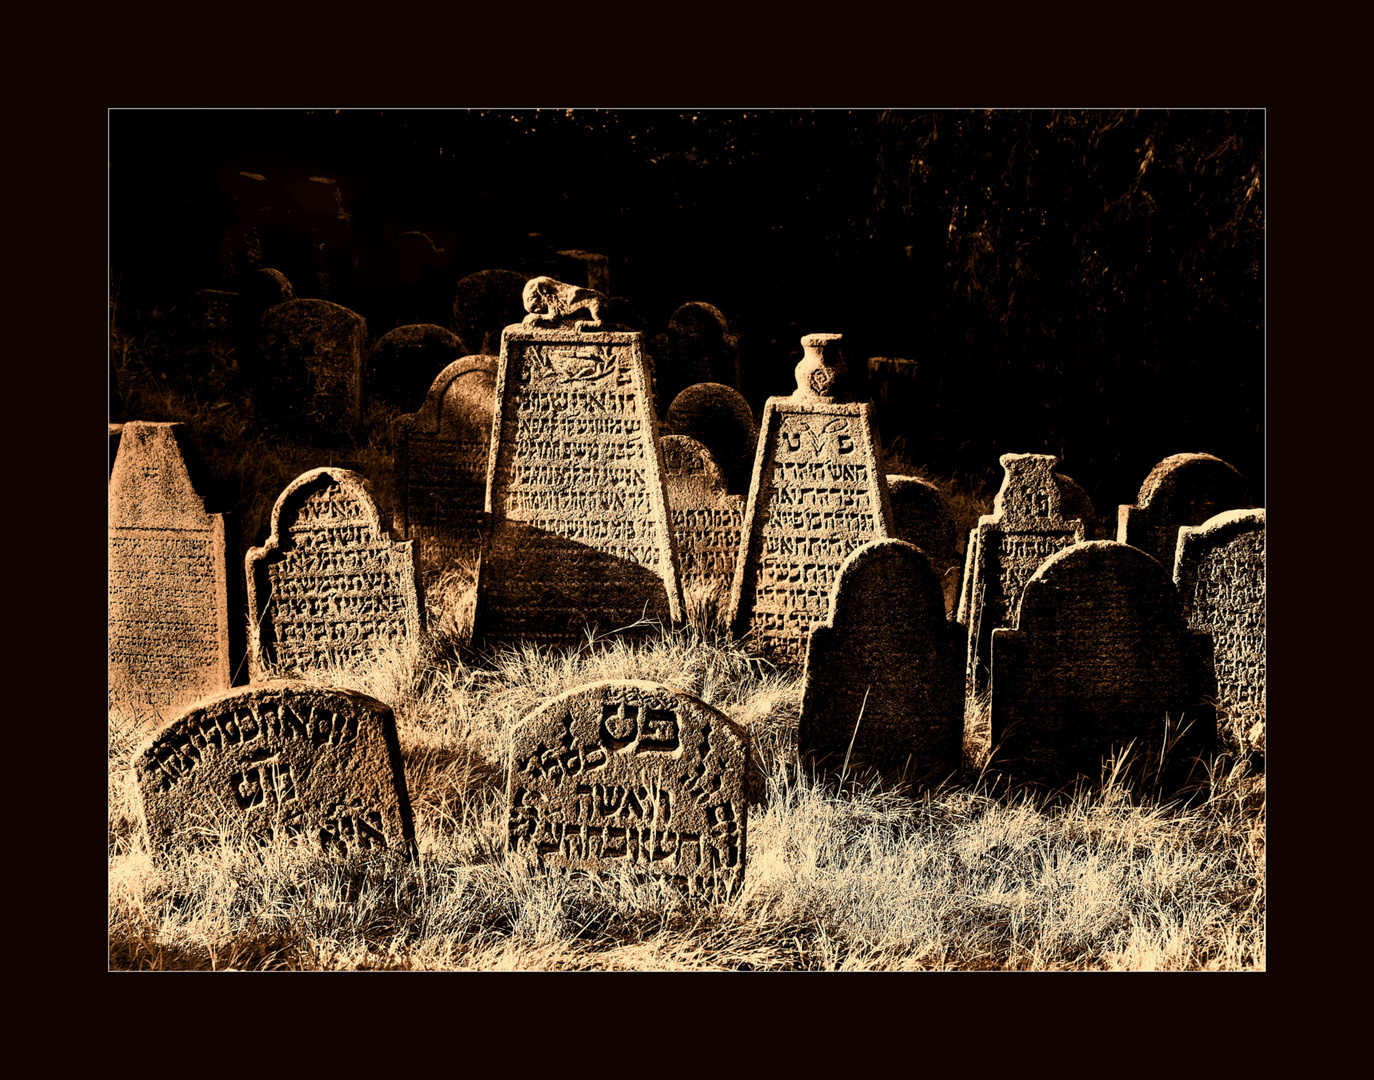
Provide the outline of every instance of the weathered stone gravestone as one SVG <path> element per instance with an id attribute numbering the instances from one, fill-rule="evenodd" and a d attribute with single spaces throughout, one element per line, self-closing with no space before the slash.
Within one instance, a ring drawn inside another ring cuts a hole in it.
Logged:
<path id="1" fill-rule="evenodd" d="M 1180 527 L 1173 577 L 1180 594 L 1188 628 L 1210 634 L 1218 703 L 1223 715 L 1245 726 L 1265 718 L 1266 628 L 1265 605 L 1265 509 L 1224 511 L 1198 526 Z"/>
<path id="2" fill-rule="evenodd" d="M 831 588 L 842 563 L 854 549 L 869 541 L 892 537 L 892 518 L 871 402 L 842 401 L 835 389 L 844 372 L 839 334 L 813 334 L 802 339 L 806 354 L 796 368 L 797 390 L 789 397 L 770 397 L 766 403 L 745 518 L 742 544 L 731 592 L 731 621 L 736 635 L 751 635 L 755 649 L 782 662 L 802 663 L 810 630 L 826 618 Z"/>
<path id="3" fill-rule="evenodd" d="M 149 849 L 156 855 L 229 836 L 298 835 L 341 853 L 386 850 L 408 855 L 414 840 L 413 822 L 393 713 L 385 704 L 364 694 L 272 679 L 201 699 L 164 727 L 137 753 L 134 762 Z"/>
<path id="4" fill-rule="evenodd" d="M 828 621 L 810 631 L 798 734 L 799 750 L 831 771 L 873 769 L 913 776 L 946 776 L 959 770 L 962 756 L 963 713 L 962 632 L 947 620 L 940 583 L 924 551 L 903 540 L 888 539 L 868 542 L 850 554 L 841 569 L 830 598 Z"/>
<path id="5" fill-rule="evenodd" d="M 1220 512 L 1247 507 L 1245 484 L 1239 472 L 1227 463 L 1209 454 L 1178 454 L 1161 461 L 1148 475 L 1138 494 L 1136 506 L 1119 506 L 1116 539 L 1145 551 L 1167 566 L 1172 566 L 1180 526 L 1198 526 Z"/>
<path id="6" fill-rule="evenodd" d="M 582 290 L 538 277 L 527 288 L 528 315 L 523 325 L 505 330 L 495 392 L 496 414 L 488 476 L 486 510 L 491 516 L 490 548 L 480 567 L 474 640 L 520 640 L 564 645 L 583 640 L 588 622 L 606 631 L 629 627 L 645 617 L 665 623 L 682 619 L 683 600 L 664 487 L 662 459 L 639 333 L 597 332 L 599 301 Z"/>
<path id="7" fill-rule="evenodd" d="M 260 319 L 261 314 L 278 305 L 297 298 L 293 287 L 284 274 L 274 268 L 265 268 L 247 272 L 239 279 L 238 290 L 249 310 L 257 313 Z"/>
<path id="8" fill-rule="evenodd" d="M 284 490 L 271 511 L 271 533 L 265 545 L 247 552 L 250 675 L 257 680 L 269 673 L 306 675 L 364 663 L 376 652 L 392 647 L 418 647 L 424 616 L 416 555 L 411 542 L 394 543 L 382 525 L 366 479 L 350 470 L 326 466 L 303 473 Z"/>
<path id="9" fill-rule="evenodd" d="M 364 318 L 342 306 L 324 300 L 291 300 L 264 313 L 254 377 L 259 413 L 264 418 L 301 427 L 313 435 L 339 435 L 357 425 L 361 419 L 363 358 L 367 342 L 367 330 Z"/>
<path id="10" fill-rule="evenodd" d="M 224 515 L 208 513 L 187 466 L 193 452 L 184 424 L 131 422 L 123 425 L 119 451 L 109 481 L 109 605 L 110 691 L 112 699 L 137 713 L 152 712 L 167 718 L 189 702 L 230 685 L 232 672 L 228 561 Z"/>
<path id="11" fill-rule="evenodd" d="M 421 565 L 428 574 L 465 561 L 474 563 L 479 555 L 486 516 L 484 511 L 497 362 L 496 358 L 474 355 L 451 362 L 434 381 L 424 404 L 416 414 L 399 418 L 395 426 L 395 488 L 398 501 L 397 527 L 403 538 L 416 542 Z"/>
<path id="12" fill-rule="evenodd" d="M 508 325 L 520 322 L 526 313 L 522 296 L 528 275 L 516 271 L 491 269 L 475 272 L 459 281 L 455 289 L 451 327 L 462 343 L 462 352 L 471 355 L 495 355 L 499 352 L 502 330 Z"/>
<path id="13" fill-rule="evenodd" d="M 1067 517 L 1060 477 L 1052 471 L 1059 458 L 1040 454 L 1005 454 L 998 460 L 1006 471 L 991 514 L 982 516 L 969 537 L 957 619 L 967 630 L 966 694 L 970 696 L 988 689 L 991 634 L 995 628 L 1014 625 L 1015 611 L 1025 584 L 1045 560 L 1060 550 L 1087 539 L 1083 521 Z"/>
<path id="14" fill-rule="evenodd" d="M 938 485 L 919 477 L 888 475 L 886 479 L 896 536 L 920 548 L 925 554 L 940 583 L 947 614 L 952 613 L 957 603 L 962 561 L 957 550 L 957 530 L 948 500 Z"/>
<path id="15" fill-rule="evenodd" d="M 660 373 L 661 391 L 664 395 L 675 395 L 684 388 L 697 384 L 716 383 L 738 389 L 740 382 L 738 336 L 730 333 L 727 318 L 716 308 L 708 303 L 690 302 L 679 307 L 671 317 L 661 350 L 664 355 Z"/>
<path id="16" fill-rule="evenodd" d="M 432 324 L 416 324 L 394 328 L 378 340 L 369 353 L 365 381 L 368 395 L 409 411 L 418 409 L 437 375 L 462 355 L 464 351 L 458 337 L 445 328 Z"/>
<path id="17" fill-rule="evenodd" d="M 1099 780 L 1104 758 L 1112 749 L 1132 742 L 1146 760 L 1159 761 L 1162 741 L 1183 733 L 1170 755 L 1176 782 L 1188 771 L 1192 757 L 1212 749 L 1216 714 L 1206 702 L 1209 647 L 1206 637 L 1187 630 L 1178 593 L 1161 564 L 1136 548 L 1110 541 L 1089 541 L 1072 546 L 1046 559 L 1024 586 L 1015 627 L 993 631 L 991 719 L 994 759 L 1003 769 L 1034 779 L 1065 782 L 1079 776 Z"/>
<path id="18" fill-rule="evenodd" d="M 556 251 L 555 255 L 556 275 L 560 280 L 609 296 L 610 290 L 610 274 L 608 257 L 603 254 L 576 249 Z"/>
<path id="19" fill-rule="evenodd" d="M 729 490 L 735 494 L 746 494 L 758 440 L 758 425 L 746 400 L 736 389 L 719 383 L 700 383 L 686 388 L 673 399 L 665 414 L 664 427 L 667 433 L 690 437 L 705 445 L 721 469 Z"/>
<path id="20" fill-rule="evenodd" d="M 717 465 L 704 445 L 686 436 L 666 435 L 661 438 L 667 493 L 684 592 L 702 595 L 718 594 L 722 602 L 726 600 L 734 575 L 744 512 L 744 499 L 728 493 Z"/>
<path id="21" fill-rule="evenodd" d="M 607 681 L 583 686 L 550 700 L 522 720 L 513 730 L 508 787 L 509 840 L 512 851 L 530 851 L 544 868 L 602 873 L 624 868 L 637 876 L 664 878 L 696 897 L 725 900 L 743 885 L 746 858 L 749 742 L 747 733 L 721 713 L 681 691 L 653 682 Z"/>

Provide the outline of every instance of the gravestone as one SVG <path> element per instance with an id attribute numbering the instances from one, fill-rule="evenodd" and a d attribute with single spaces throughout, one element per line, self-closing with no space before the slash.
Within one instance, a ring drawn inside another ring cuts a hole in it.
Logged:
<path id="1" fill-rule="evenodd" d="M 183 424 L 131 422 L 122 425 L 119 450 L 109 481 L 109 673 L 111 697 L 138 712 L 150 711 L 168 718 L 188 702 L 231 685 L 233 644 L 229 621 L 229 574 L 224 515 L 208 513 L 188 465 L 194 459 L 188 431 Z"/>
<path id="2" fill-rule="evenodd" d="M 810 631 L 798 735 L 799 750 L 831 771 L 875 769 L 912 776 L 949 776 L 961 765 L 963 722 L 962 633 L 947 620 L 939 579 L 922 549 L 898 538 L 867 542 L 849 555 L 841 569 L 830 598 L 828 621 Z"/>
<path id="3" fill-rule="evenodd" d="M 978 525 L 971 531 L 966 554 L 964 576 L 956 619 L 967 629 L 966 694 L 970 696 L 988 689 L 991 634 L 995 628 L 1014 625 L 1015 611 L 1026 582 L 1046 559 L 1060 550 L 1087 539 L 1083 521 L 1067 517 L 1059 474 L 1052 472 L 1058 457 L 1040 454 L 1003 454 L 999 460 L 1005 471 L 992 514 L 981 516 Z"/>
<path id="4" fill-rule="evenodd" d="M 1111 539 L 1111 536 L 1099 537 L 1096 511 L 1084 488 L 1065 474 L 1056 472 L 1054 476 L 1061 494 L 1061 507 L 1065 517 L 1071 520 L 1075 519 L 1082 520 L 1084 527 L 1084 539 Z"/>
<path id="5" fill-rule="evenodd" d="M 737 636 L 751 635 L 755 649 L 781 662 L 802 663 L 810 630 L 826 618 L 831 588 L 843 562 L 854 549 L 871 540 L 892 537 L 892 518 L 871 402 L 846 402 L 836 390 L 844 371 L 839 334 L 813 334 L 801 339 L 806 353 L 796 368 L 797 390 L 789 397 L 770 397 L 766 403 L 745 516 L 742 546 L 731 591 L 731 623 Z"/>
<path id="6" fill-rule="evenodd" d="M 412 817 L 393 713 L 384 703 L 363 694 L 282 680 L 270 680 L 204 697 L 164 727 L 135 756 L 134 763 L 149 849 L 156 855 L 212 840 L 224 833 L 266 837 L 277 831 L 310 839 L 323 848 L 348 853 L 386 850 L 408 855 L 415 839 Z"/>
<path id="7" fill-rule="evenodd" d="M 492 269 L 479 271 L 462 278 L 455 287 L 451 328 L 462 344 L 462 353 L 470 355 L 496 355 L 499 351 L 502 331 L 508 325 L 520 322 L 525 314 L 523 291 L 529 276 L 516 271 Z"/>
<path id="8" fill-rule="evenodd" d="M 439 571 L 461 562 L 475 562 L 479 556 L 485 519 L 485 498 L 497 363 L 496 357 L 472 356 L 452 361 L 435 379 L 423 406 L 413 415 L 400 417 L 395 426 L 395 490 L 398 501 L 397 528 L 404 539 L 416 542 L 420 564 L 427 573 Z"/>
<path id="9" fill-rule="evenodd" d="M 268 673 L 305 675 L 363 664 L 376 652 L 395 647 L 418 647 L 424 616 L 416 555 L 411 541 L 395 543 L 381 524 L 368 481 L 350 470 L 326 466 L 305 472 L 288 486 L 274 504 L 270 520 L 271 533 L 264 546 L 247 552 L 250 675 L 258 680 Z"/>
<path id="10" fill-rule="evenodd" d="M 1246 730 L 1255 721 L 1265 719 L 1266 629 L 1265 604 L 1265 509 L 1245 509 L 1222 512 L 1200 525 L 1180 527 L 1173 577 L 1180 594 L 1188 628 L 1210 634 L 1218 703 L 1224 716 L 1243 724 Z"/>
<path id="11" fill-rule="evenodd" d="M 284 274 L 273 268 L 265 268 L 247 272 L 239 280 L 238 290 L 249 310 L 257 312 L 259 316 L 271 308 L 291 300 L 297 299 L 294 289 Z"/>
<path id="12" fill-rule="evenodd" d="M 609 296 L 610 290 L 609 259 L 603 254 L 581 250 L 573 249 L 556 251 L 554 276 L 561 280 Z"/>
<path id="13" fill-rule="evenodd" d="M 961 560 L 957 550 L 957 531 L 948 500 L 938 485 L 919 477 L 889 475 L 886 477 L 896 536 L 920 548 L 925 554 L 940 583 L 947 614 L 952 613 L 957 603 L 960 582 Z"/>
<path id="14" fill-rule="evenodd" d="M 291 300 L 270 309 L 263 316 L 254 379 L 260 417 L 303 429 L 311 435 L 335 436 L 345 433 L 360 422 L 362 397 L 362 364 L 367 342 L 367 330 L 364 318 L 342 306 L 324 300 Z"/>
<path id="15" fill-rule="evenodd" d="M 665 414 L 664 427 L 667 433 L 690 437 L 705 445 L 720 468 L 731 494 L 746 494 L 758 440 L 758 426 L 747 402 L 737 390 L 719 383 L 700 383 L 686 388 L 673 399 Z"/>
<path id="16" fill-rule="evenodd" d="M 1135 506 L 1119 506 L 1116 539 L 1145 551 L 1167 566 L 1172 566 L 1180 527 L 1200 525 L 1219 512 L 1247 507 L 1245 484 L 1239 472 L 1221 459 L 1208 454 L 1178 454 L 1161 461 L 1148 475 L 1139 492 Z"/>
<path id="17" fill-rule="evenodd" d="M 684 593 L 718 594 L 724 602 L 733 579 L 744 513 L 744 499 L 728 493 L 718 467 L 704 444 L 685 436 L 665 435 L 660 439 L 665 469 L 665 480 Z"/>
<path id="18" fill-rule="evenodd" d="M 653 682 L 607 681 L 585 685 L 546 702 L 513 728 L 507 793 L 510 850 L 531 852 L 544 868 L 598 874 L 623 868 L 638 877 L 666 878 L 691 896 L 721 900 L 737 893 L 743 883 L 746 859 L 749 743 L 747 733 L 718 711 L 679 690 Z"/>
<path id="19" fill-rule="evenodd" d="M 378 340 L 368 355 L 365 383 L 369 397 L 382 400 L 407 411 L 419 409 L 436 376 L 464 353 L 458 337 L 445 328 L 432 324 L 416 324 L 394 328 Z"/>
<path id="20" fill-rule="evenodd" d="M 663 395 L 675 395 L 688 386 L 710 383 L 727 385 L 737 390 L 740 385 L 738 337 L 730 333 L 727 318 L 716 308 L 708 303 L 692 302 L 680 306 L 671 317 L 661 350 L 664 354 L 660 375 Z"/>
<path id="21" fill-rule="evenodd" d="M 582 290 L 538 277 L 527 286 L 529 313 L 522 326 L 509 326 L 503 334 L 485 507 L 491 518 L 490 548 L 480 567 L 474 640 L 521 640 L 565 646 L 584 639 L 588 622 L 606 631 L 629 627 L 646 617 L 664 623 L 682 619 L 682 591 L 663 482 L 663 465 L 639 333 L 597 330 L 596 301 L 588 311 Z"/>
<path id="22" fill-rule="evenodd" d="M 991 720 L 995 760 L 1006 770 L 1032 779 L 1064 782 L 1080 775 L 1099 780 L 1103 759 L 1111 749 L 1131 743 L 1148 760 L 1159 761 L 1162 741 L 1187 728 L 1170 757 L 1181 778 L 1192 756 L 1211 750 L 1216 714 L 1204 700 L 1209 691 L 1207 676 L 1209 646 L 1206 637 L 1187 630 L 1179 596 L 1163 566 L 1137 548 L 1110 541 L 1088 541 L 1070 547 L 1048 558 L 1026 582 L 1014 627 L 993 630 Z"/>

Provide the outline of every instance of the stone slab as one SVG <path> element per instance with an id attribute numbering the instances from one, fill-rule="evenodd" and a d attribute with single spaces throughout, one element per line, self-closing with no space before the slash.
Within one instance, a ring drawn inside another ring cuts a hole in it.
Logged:
<path id="1" fill-rule="evenodd" d="M 1187 453 L 1174 455 L 1157 464 L 1143 483 L 1134 506 L 1119 505 L 1116 539 L 1145 551 L 1166 566 L 1172 566 L 1180 527 L 1201 525 L 1219 512 L 1248 507 L 1244 480 L 1234 467 L 1210 454 Z"/>
<path id="2" fill-rule="evenodd" d="M 367 324 L 360 315 L 330 301 L 297 299 L 280 304 L 264 313 L 252 380 L 256 391 L 259 417 L 277 424 L 297 428 L 311 435 L 335 436 L 345 434 L 361 421 L 363 359 L 367 344 Z"/>
<path id="3" fill-rule="evenodd" d="M 451 328 L 462 344 L 462 352 L 469 355 L 493 355 L 499 352 L 501 334 L 505 326 L 520 322 L 525 314 L 522 294 L 529 275 L 516 271 L 500 269 L 476 271 L 462 279 L 456 284 L 453 304 Z"/>
<path id="4" fill-rule="evenodd" d="M 957 530 L 948 499 L 938 485 L 919 477 L 888 475 L 886 479 L 896 536 L 922 549 L 941 584 L 947 614 L 952 613 L 957 605 L 962 566 L 962 561 L 957 550 Z"/>
<path id="5" fill-rule="evenodd" d="M 673 399 L 665 412 L 664 429 L 667 433 L 693 438 L 705 445 L 720 468 L 730 492 L 747 495 L 758 439 L 758 424 L 746 400 L 736 389 L 720 383 L 700 383 L 686 388 Z"/>
<path id="6" fill-rule="evenodd" d="M 731 586 L 738 554 L 744 511 L 744 499 L 728 494 L 718 466 L 704 445 L 686 436 L 666 435 L 660 440 L 665 467 L 665 479 L 684 593 L 703 592 L 719 595 L 724 600 Z"/>

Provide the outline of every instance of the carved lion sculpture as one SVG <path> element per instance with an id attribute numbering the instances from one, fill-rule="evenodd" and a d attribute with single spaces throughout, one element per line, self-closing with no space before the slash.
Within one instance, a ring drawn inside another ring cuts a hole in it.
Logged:
<path id="1" fill-rule="evenodd" d="M 596 291 L 563 283 L 546 276 L 531 278 L 525 285 L 522 298 L 528 314 L 522 319 L 525 325 L 537 327 L 552 327 L 562 325 L 575 313 L 584 310 L 590 319 L 573 320 L 572 325 L 579 329 L 603 326 L 601 307 L 609 301 L 605 295 Z"/>

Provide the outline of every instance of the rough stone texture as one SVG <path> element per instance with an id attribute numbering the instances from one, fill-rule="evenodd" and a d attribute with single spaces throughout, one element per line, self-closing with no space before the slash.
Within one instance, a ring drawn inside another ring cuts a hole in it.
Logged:
<path id="1" fill-rule="evenodd" d="M 870 541 L 852 552 L 843 564 L 830 598 L 828 621 L 810 631 L 798 737 L 800 751 L 833 772 L 842 769 L 847 755 L 850 773 L 873 767 L 886 773 L 897 769 L 908 776 L 943 777 L 960 770 L 963 726 L 962 633 L 947 620 L 939 580 L 922 549 L 899 539 Z"/>
<path id="2" fill-rule="evenodd" d="M 324 848 L 350 853 L 385 849 L 408 855 L 414 840 L 414 829 L 393 714 L 385 704 L 363 694 L 274 679 L 201 699 L 162 729 L 137 753 L 134 763 L 149 847 L 154 854 L 201 844 L 223 834 L 269 836 L 276 830 L 314 839 Z"/>
<path id="3" fill-rule="evenodd" d="M 1199 526 L 1219 512 L 1248 507 L 1244 480 L 1236 469 L 1220 459 L 1208 454 L 1178 454 L 1165 459 L 1151 471 L 1138 493 L 1136 506 L 1119 506 L 1116 539 L 1145 551 L 1167 566 L 1172 566 L 1180 526 Z"/>
<path id="4" fill-rule="evenodd" d="M 1035 779 L 1064 783 L 1079 775 L 1100 780 L 1103 757 L 1113 748 L 1131 742 L 1149 760 L 1158 761 L 1167 713 L 1174 735 L 1178 724 L 1191 725 L 1171 756 L 1178 780 L 1187 769 L 1191 756 L 1210 750 L 1215 732 L 1215 712 L 1203 701 L 1209 692 L 1207 674 L 1209 647 L 1205 637 L 1187 630 L 1179 596 L 1162 565 L 1136 548 L 1110 541 L 1089 541 L 1070 547 L 1046 560 L 1024 586 L 1015 629 L 999 628 L 993 632 L 991 722 L 996 762 L 1005 770 Z"/>
<path id="5" fill-rule="evenodd" d="M 194 454 L 183 424 L 131 422 L 123 424 L 119 450 L 109 481 L 109 672 L 111 697 L 138 712 L 153 711 L 166 719 L 193 700 L 231 685 L 233 643 L 229 622 L 229 577 L 224 515 L 207 513 L 203 497 L 196 489 L 187 461 Z"/>
<path id="6" fill-rule="evenodd" d="M 919 477 L 888 475 L 886 479 L 893 516 L 894 529 L 897 537 L 917 546 L 925 553 L 936 576 L 940 582 L 946 613 L 952 613 L 957 603 L 962 562 L 957 549 L 957 530 L 948 501 L 938 485 Z"/>
<path id="7" fill-rule="evenodd" d="M 315 435 L 340 435 L 357 425 L 361 418 L 362 364 L 367 342 L 366 321 L 345 307 L 323 300 L 291 300 L 264 313 L 254 380 L 260 417 L 302 428 Z"/>
<path id="8" fill-rule="evenodd" d="M 746 494 L 758 441 L 758 425 L 746 400 L 736 389 L 719 383 L 701 383 L 686 388 L 673 399 L 665 414 L 664 427 L 667 433 L 687 436 L 704 444 L 721 469 L 728 488 L 734 494 Z"/>
<path id="9" fill-rule="evenodd" d="M 701 302 L 690 302 L 679 307 L 670 318 L 667 334 L 660 349 L 664 356 L 659 375 L 663 395 L 674 395 L 692 385 L 710 383 L 727 385 L 737 390 L 740 385 L 738 336 L 730 333 L 727 318 L 714 306 Z"/>
<path id="10" fill-rule="evenodd" d="M 744 511 L 744 499 L 728 494 L 718 466 L 704 445 L 686 436 L 666 435 L 660 440 L 665 468 L 665 480 L 684 593 L 697 592 L 719 593 L 723 600 L 731 585 L 739 547 Z"/>
<path id="11" fill-rule="evenodd" d="M 365 662 L 374 651 L 406 643 L 418 645 L 424 617 L 416 555 L 411 542 L 394 543 L 380 522 L 369 484 L 361 475 L 336 467 L 323 467 L 303 473 L 284 490 L 271 511 L 271 533 L 265 545 L 247 552 L 250 677 L 263 678 L 271 668 L 278 675 L 324 672 Z"/>
<path id="12" fill-rule="evenodd" d="M 838 352 L 840 335 L 818 334 L 802 338 L 806 353 L 796 370 L 798 390 L 789 397 L 771 397 L 766 403 L 745 517 L 744 537 L 730 596 L 731 623 L 737 636 L 750 635 L 754 648 L 779 662 L 802 663 L 810 630 L 826 618 L 831 588 L 842 563 L 854 549 L 871 540 L 892 537 L 892 517 L 871 402 L 841 402 L 829 393 L 844 375 Z"/>
<path id="13" fill-rule="evenodd" d="M 1201 525 L 1180 527 L 1173 573 L 1189 629 L 1210 634 L 1218 704 L 1223 715 L 1248 726 L 1265 718 L 1266 628 L 1265 603 L 1265 511 L 1261 509 L 1223 511 Z"/>
<path id="14" fill-rule="evenodd" d="M 526 313 L 522 296 L 529 275 L 517 271 L 490 269 L 475 272 L 460 280 L 455 288 L 451 328 L 461 341 L 463 354 L 495 355 L 499 353 L 502 330 L 508 325 L 521 322 Z"/>
<path id="15" fill-rule="evenodd" d="M 397 527 L 403 539 L 415 541 L 421 565 L 428 574 L 464 561 L 475 563 L 479 555 L 486 517 L 484 507 L 498 358 L 472 355 L 452 362 L 435 379 L 423 406 L 413 415 L 400 417 L 395 426 L 395 490 L 398 501 Z"/>
<path id="16" fill-rule="evenodd" d="M 571 309 L 562 327 L 508 327 L 504 334 L 495 394 L 497 411 L 488 476 L 486 510 L 491 516 L 490 549 L 480 568 L 475 640 L 526 641 L 564 645 L 583 640 L 587 623 L 596 623 L 604 633 L 630 626 L 645 616 L 667 623 L 682 619 L 683 600 L 665 493 L 656 418 L 650 406 L 641 335 L 628 332 L 588 332 L 571 325 L 579 309 Z"/>
<path id="17" fill-rule="evenodd" d="M 555 256 L 556 274 L 559 279 L 602 294 L 609 296 L 610 286 L 609 260 L 604 254 L 574 249 L 556 251 Z"/>
<path id="18" fill-rule="evenodd" d="M 1111 536 L 1099 536 L 1096 511 L 1084 488 L 1070 477 L 1062 473 L 1055 472 L 1054 477 L 1059 486 L 1061 497 L 1061 506 L 1064 516 L 1070 520 L 1078 519 L 1082 521 L 1084 526 L 1084 539 L 1111 539 Z"/>
<path id="19" fill-rule="evenodd" d="M 1052 471 L 1058 457 L 1038 454 L 1004 454 L 999 460 L 1006 471 L 991 514 L 982 516 L 970 535 L 966 553 L 964 575 L 956 619 L 967 629 L 968 641 L 965 674 L 968 696 L 988 689 L 991 634 L 995 628 L 1014 625 L 1014 614 L 1025 584 L 1047 558 L 1072 544 L 1086 540 L 1086 530 L 1082 520 L 1067 517 L 1059 475 Z"/>
<path id="20" fill-rule="evenodd" d="M 433 324 L 415 324 L 394 328 L 375 343 L 368 356 L 365 382 L 368 396 L 383 400 L 409 412 L 420 408 L 436 376 L 464 353 L 460 340 L 449 330 Z"/>
<path id="21" fill-rule="evenodd" d="M 749 743 L 747 733 L 722 714 L 680 690 L 652 682 L 608 681 L 582 686 L 549 701 L 523 719 L 512 731 L 508 799 L 511 850 L 533 852 L 544 867 L 600 873 L 624 868 L 637 876 L 666 878 L 693 896 L 722 900 L 738 892 L 743 883 L 746 859 Z"/>

